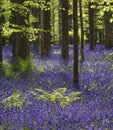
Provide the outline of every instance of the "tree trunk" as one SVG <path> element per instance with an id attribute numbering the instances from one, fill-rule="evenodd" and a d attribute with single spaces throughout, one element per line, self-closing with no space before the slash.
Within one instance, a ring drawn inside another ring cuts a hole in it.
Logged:
<path id="1" fill-rule="evenodd" d="M 2 46 L 4 43 L 4 38 L 2 36 L 2 32 L 1 34 L 2 30 L 2 26 L 5 21 L 4 16 L 2 14 L 0 17 L 0 62 L 1 64 L 3 60 L 2 57 Z M 0 11 L 3 12 L 1 7 L 2 5 L 0 2 Z"/>
<path id="2" fill-rule="evenodd" d="M 2 37 L 0 32 L 0 63 L 2 63 Z M 0 31 L 1 33 L 1 29 L 0 27 Z"/>
<path id="3" fill-rule="evenodd" d="M 84 35 L 83 22 L 83 18 L 82 5 L 82 0 L 79 0 L 79 4 L 80 16 L 80 21 L 81 35 L 81 41 L 80 39 L 81 43 L 81 49 L 80 47 L 81 51 L 80 49 L 81 55 L 81 65 L 84 61 Z"/>
<path id="4" fill-rule="evenodd" d="M 61 17 L 61 1 L 59 0 L 59 42 L 61 45 L 61 36 L 62 38 L 61 34 L 62 36 L 62 30 Z"/>
<path id="5" fill-rule="evenodd" d="M 74 83 L 77 83 L 78 85 L 79 81 L 79 77 L 78 64 L 78 0 L 73 0 L 73 15 L 74 29 L 74 69 L 73 73 L 74 77 Z"/>
<path id="6" fill-rule="evenodd" d="M 90 50 L 94 50 L 95 43 L 93 42 L 95 41 L 94 36 L 94 10 L 95 9 L 91 8 L 92 7 L 90 6 L 94 4 L 90 2 L 88 6 L 89 16 L 89 38 Z"/>
<path id="7" fill-rule="evenodd" d="M 43 31 L 41 33 L 41 57 L 42 57 L 46 55 L 50 52 L 51 45 L 50 44 L 51 40 L 50 31 L 50 5 L 49 4 L 50 0 L 46 0 L 45 7 L 46 5 L 47 10 L 43 9 L 41 11 L 41 19 L 40 17 L 41 23 L 41 29 L 43 29 Z"/>
<path id="8" fill-rule="evenodd" d="M 112 47 L 113 45 L 112 37 L 113 33 L 112 30 L 113 32 L 113 26 L 112 28 L 113 23 L 110 23 L 110 19 L 112 16 L 112 14 L 109 10 L 109 12 L 105 12 L 104 14 L 105 24 L 105 45 L 107 49 L 108 47 L 108 49 Z"/>
<path id="9" fill-rule="evenodd" d="M 98 29 L 98 36 L 99 44 L 103 44 L 103 34 L 102 29 Z"/>
<path id="10" fill-rule="evenodd" d="M 63 0 L 61 1 L 62 11 L 62 44 L 61 53 L 61 57 L 65 59 L 68 59 L 69 55 L 69 41 L 68 26 L 68 5 L 69 1 L 67 0 Z"/>
<path id="11" fill-rule="evenodd" d="M 24 32 L 13 32 L 11 40 L 13 47 L 13 58 L 15 58 L 19 57 L 23 59 L 26 59 L 28 57 L 29 53 L 29 48 L 28 41 L 26 37 L 26 36 L 23 35 Z M 17 11 L 14 9 L 12 9 L 12 16 L 11 23 L 17 25 L 21 26 L 28 27 L 28 23 L 24 22 L 29 19 L 29 15 L 28 13 L 25 15 L 23 15 L 19 13 L 21 11 Z M 16 0 L 17 1 L 11 0 L 11 2 L 17 4 L 22 5 L 25 0 L 18 0 L 20 1 Z M 20 29 L 19 27 L 18 29 Z"/>
<path id="12" fill-rule="evenodd" d="M 34 28 L 40 28 L 40 8 L 33 8 L 32 6 L 31 11 L 31 15 L 32 13 L 33 17 L 36 17 L 34 18 L 38 20 L 33 22 L 32 22 L 30 26 L 32 26 Z M 39 38 L 35 40 L 37 41 L 33 41 L 33 46 L 36 51 L 40 52 L 40 36 L 37 37 Z M 40 35 L 40 34 L 39 33 L 39 35 Z"/>
<path id="13" fill-rule="evenodd" d="M 55 41 L 55 10 L 54 5 L 55 7 L 55 1 L 53 0 L 52 1 L 53 8 L 52 6 L 51 11 L 51 24 L 52 28 L 51 26 L 52 38 L 52 42 L 54 45 Z"/>

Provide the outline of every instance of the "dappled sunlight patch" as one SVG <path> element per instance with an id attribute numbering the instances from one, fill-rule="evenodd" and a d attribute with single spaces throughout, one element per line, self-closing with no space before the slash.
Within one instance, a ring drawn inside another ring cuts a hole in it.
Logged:
<path id="1" fill-rule="evenodd" d="M 61 54 L 61 51 L 53 51 L 53 54 L 57 55 Z"/>

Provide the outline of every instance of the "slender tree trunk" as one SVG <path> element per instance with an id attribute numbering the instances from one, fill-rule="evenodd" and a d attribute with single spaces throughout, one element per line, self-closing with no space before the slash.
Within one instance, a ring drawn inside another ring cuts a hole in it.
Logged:
<path id="1" fill-rule="evenodd" d="M 112 47 L 113 45 L 112 37 L 113 35 L 113 31 L 112 33 L 113 29 L 112 25 L 113 25 L 111 22 L 110 24 L 110 19 L 112 16 L 112 14 L 109 10 L 109 12 L 105 12 L 104 14 L 105 24 L 105 45 L 107 49 L 108 47 L 108 49 Z"/>
<path id="2" fill-rule="evenodd" d="M 95 9 L 91 8 L 91 5 L 94 4 L 90 2 L 88 6 L 90 6 L 88 7 L 89 15 L 89 38 L 90 50 L 94 50 L 95 43 L 94 42 L 94 10 Z"/>
<path id="3" fill-rule="evenodd" d="M 13 32 L 12 37 L 11 35 L 10 41 L 12 45 L 12 53 L 14 59 L 17 55 L 16 50 L 17 52 L 16 45 L 17 47 L 16 38 L 16 33 Z M 15 24 L 16 24 L 16 17 L 17 19 L 16 13 L 12 8 L 11 11 L 12 16 L 10 22 L 10 23 Z M 9 0 L 13 3 L 15 3 L 15 0 Z"/>
<path id="4" fill-rule="evenodd" d="M 94 27 L 94 46 L 96 46 L 97 42 L 97 29 L 98 28 Z"/>
<path id="5" fill-rule="evenodd" d="M 2 63 L 2 37 L 1 30 L 2 32 L 2 27 L 1 16 L 0 18 L 0 63 Z"/>
<path id="6" fill-rule="evenodd" d="M 52 42 L 55 43 L 55 10 L 54 6 L 55 4 L 54 0 L 52 2 L 53 7 L 51 9 L 51 21 L 52 29 L 51 27 L 52 35 Z"/>
<path id="7" fill-rule="evenodd" d="M 33 22 L 32 22 L 30 26 L 32 26 L 34 28 L 40 28 L 40 8 L 31 8 L 31 13 L 35 18 L 36 19 L 38 20 Z M 33 46 L 36 51 L 40 52 L 40 36 L 37 37 L 39 38 L 35 40 L 37 41 L 33 41 Z"/>
<path id="8" fill-rule="evenodd" d="M 46 0 L 46 2 L 45 6 L 47 6 L 47 10 L 43 9 L 41 11 L 41 19 L 40 17 L 41 23 L 41 29 L 43 29 L 43 32 L 41 32 L 41 57 L 45 56 L 46 55 L 50 52 L 51 45 L 50 44 L 51 40 L 50 29 L 50 5 L 49 4 L 50 0 Z"/>
<path id="9" fill-rule="evenodd" d="M 49 6 L 50 0 L 45 1 L 47 2 L 47 6 L 48 10 L 46 11 L 45 12 L 45 29 L 47 30 L 45 38 L 46 46 L 47 50 L 46 54 L 48 54 L 50 52 L 51 46 L 51 36 L 50 31 L 51 33 L 50 19 L 50 4 Z"/>
<path id="10" fill-rule="evenodd" d="M 62 29 L 61 20 L 61 1 L 59 0 L 59 42 L 61 45 L 61 38 L 62 30 L 61 27 Z"/>
<path id="11" fill-rule="evenodd" d="M 103 41 L 103 34 L 102 29 L 98 29 L 98 33 L 99 45 L 101 43 L 102 45 Z"/>
<path id="12" fill-rule="evenodd" d="M 80 16 L 80 21 L 81 35 L 81 41 L 80 39 L 81 43 L 81 51 L 80 49 L 81 55 L 81 65 L 84 61 L 84 35 L 83 22 L 83 18 L 82 5 L 82 0 L 79 0 L 79 4 Z"/>
<path id="13" fill-rule="evenodd" d="M 1 26 L 0 28 L 0 63 L 2 63 L 2 41 L 1 30 Z"/>
<path id="14" fill-rule="evenodd" d="M 1 31 L 2 33 L 2 28 L 3 24 L 5 21 L 4 16 L 2 14 L 0 17 L 0 62 L 1 64 L 3 60 L 2 57 L 2 46 L 4 43 L 4 37 L 3 39 L 2 34 Z M 0 11 L 3 12 L 1 6 L 2 8 L 2 3 L 0 3 Z"/>
<path id="15" fill-rule="evenodd" d="M 13 58 L 17 57 L 17 47 L 18 49 L 16 40 L 17 36 L 16 33 L 13 32 L 10 38 L 10 41 L 12 45 L 12 54 Z M 11 10 L 11 18 L 10 23 L 12 24 L 16 24 L 17 19 L 17 15 L 15 11 L 12 9 Z M 9 0 L 13 3 L 12 4 L 17 2 L 14 0 Z"/>
<path id="16" fill-rule="evenodd" d="M 69 41 L 68 26 L 68 7 L 69 1 L 67 0 L 63 0 L 61 1 L 62 11 L 62 41 L 61 56 L 62 58 L 67 59 L 69 56 Z"/>
<path id="17" fill-rule="evenodd" d="M 41 31 L 41 57 L 43 58 L 46 53 L 45 50 L 45 44 L 44 35 L 45 35 L 43 31 L 42 33 Z M 40 14 L 41 13 L 40 18 L 41 24 L 40 22 L 41 28 L 41 30 L 42 28 L 44 32 L 44 11 L 45 10 L 41 10 Z"/>
<path id="18" fill-rule="evenodd" d="M 0 63 L 2 63 L 2 37 L 0 32 Z M 1 28 L 0 31 L 1 33 Z"/>
<path id="19" fill-rule="evenodd" d="M 78 85 L 79 81 L 79 77 L 78 64 L 78 0 L 73 0 L 73 15 L 74 29 L 74 69 L 73 73 L 74 77 L 74 83 L 77 83 Z"/>

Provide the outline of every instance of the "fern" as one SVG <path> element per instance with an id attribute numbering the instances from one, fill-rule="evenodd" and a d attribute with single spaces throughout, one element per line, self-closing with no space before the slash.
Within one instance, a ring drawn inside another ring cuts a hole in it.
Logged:
<path id="1" fill-rule="evenodd" d="M 108 54 L 105 58 L 105 60 L 109 60 L 109 61 L 113 62 L 113 53 Z"/>
<path id="2" fill-rule="evenodd" d="M 4 99 L 4 100 L 2 100 L 2 102 L 5 105 L 5 107 L 10 107 L 11 108 L 12 106 L 17 107 L 21 109 L 23 108 L 23 104 L 25 100 L 25 97 L 22 97 L 22 95 L 20 93 L 17 93 L 17 92 L 13 92 L 13 94 L 10 96 Z M 22 97 L 22 98 L 21 97 Z M 21 99 L 20 98 L 21 98 Z"/>
<path id="3" fill-rule="evenodd" d="M 33 72 L 34 67 L 33 69 L 32 64 L 32 62 L 31 64 L 30 58 L 28 58 L 25 60 L 23 60 L 23 59 L 19 57 L 19 58 L 16 59 L 13 64 L 9 62 L 2 63 L 1 65 L 1 69 L 4 73 L 6 78 L 10 78 L 11 77 L 16 78 L 22 74 L 26 72 Z"/>
<path id="4" fill-rule="evenodd" d="M 40 100 L 46 101 L 50 101 L 54 103 L 57 103 L 55 102 L 59 101 L 61 106 L 63 107 L 70 104 L 70 103 L 75 102 L 82 99 L 81 95 L 80 97 L 81 92 L 73 92 L 69 94 L 66 94 L 67 89 L 65 88 L 59 88 L 52 91 L 54 92 L 50 93 L 46 92 L 46 91 L 41 89 L 35 88 L 36 91 L 38 91 L 38 93 L 31 91 L 29 92 L 31 93 L 36 96 L 38 96 L 36 97 Z"/>

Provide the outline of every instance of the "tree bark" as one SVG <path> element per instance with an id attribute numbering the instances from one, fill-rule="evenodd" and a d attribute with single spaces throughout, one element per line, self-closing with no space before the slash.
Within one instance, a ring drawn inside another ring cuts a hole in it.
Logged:
<path id="1" fill-rule="evenodd" d="M 74 77 L 74 83 L 77 83 L 78 85 L 79 81 L 79 77 L 78 64 L 78 0 L 73 0 L 73 15 L 74 29 L 74 69 L 73 73 Z"/>
<path id="2" fill-rule="evenodd" d="M 69 1 L 67 0 L 63 0 L 61 1 L 62 11 L 62 41 L 61 56 L 62 58 L 67 59 L 69 58 L 69 41 L 68 26 L 68 7 Z"/>
<path id="3" fill-rule="evenodd" d="M 41 33 L 41 57 L 45 56 L 46 55 L 50 52 L 51 45 L 50 44 L 51 40 L 50 29 L 50 5 L 49 4 L 50 0 L 46 0 L 45 7 L 46 5 L 47 10 L 43 9 L 41 11 L 41 19 L 40 17 L 41 23 L 41 29 L 43 29 L 43 31 Z"/>
<path id="4" fill-rule="evenodd" d="M 94 34 L 94 9 L 90 7 L 92 6 L 90 5 L 94 4 L 90 2 L 88 6 L 89 16 L 89 38 L 90 50 L 94 50 L 95 43 Z"/>
<path id="5" fill-rule="evenodd" d="M 3 39 L 2 34 L 1 31 L 2 33 L 2 28 L 3 24 L 5 21 L 4 16 L 2 14 L 0 17 L 0 63 L 4 62 L 3 61 L 2 56 L 2 46 L 4 43 L 4 37 Z M 3 13 L 2 7 L 2 3 L 0 3 L 0 12 Z"/>
<path id="6" fill-rule="evenodd" d="M 26 38 L 27 37 L 22 34 L 25 32 L 13 32 L 11 39 L 11 40 L 13 47 L 13 58 L 15 58 L 19 57 L 23 59 L 26 59 L 29 55 L 29 48 L 28 39 Z M 27 22 L 26 24 L 26 20 L 30 19 L 29 18 L 29 14 L 27 13 L 26 15 L 20 14 L 20 11 L 18 11 L 12 10 L 12 16 L 11 23 L 17 25 L 22 26 L 20 27 L 24 26 L 22 27 L 27 27 L 29 26 Z M 25 0 L 21 0 L 17 1 L 19 0 L 14 1 L 16 0 L 11 0 L 12 3 L 15 3 L 19 5 L 22 5 Z"/>
<path id="7" fill-rule="evenodd" d="M 32 26 L 34 28 L 40 28 L 40 8 L 33 8 L 32 6 L 31 11 L 31 13 L 33 16 L 34 17 L 38 20 L 34 22 L 32 22 L 30 26 Z M 40 33 L 38 36 L 38 40 L 37 38 L 36 41 L 33 41 L 33 46 L 36 51 L 40 52 Z"/>
<path id="8" fill-rule="evenodd" d="M 82 0 L 79 0 L 79 4 L 80 16 L 80 21 L 81 35 L 81 41 L 80 39 L 81 43 L 81 47 L 80 49 L 81 55 L 81 65 L 84 61 L 84 35 L 83 22 L 83 18 L 82 5 Z"/>
<path id="9" fill-rule="evenodd" d="M 112 13 L 109 11 L 110 12 L 106 12 L 104 13 L 104 17 L 105 21 L 104 19 L 105 27 L 105 44 L 106 48 L 111 49 L 109 48 L 113 47 L 113 37 L 112 39 L 113 31 L 112 33 L 113 29 L 113 26 L 112 28 L 113 24 L 113 23 L 110 23 L 110 18 L 112 17 Z"/>
<path id="10" fill-rule="evenodd" d="M 61 36 L 62 38 L 61 34 L 62 36 L 62 30 L 61 17 L 61 1 L 59 0 L 59 42 L 61 45 Z"/>

